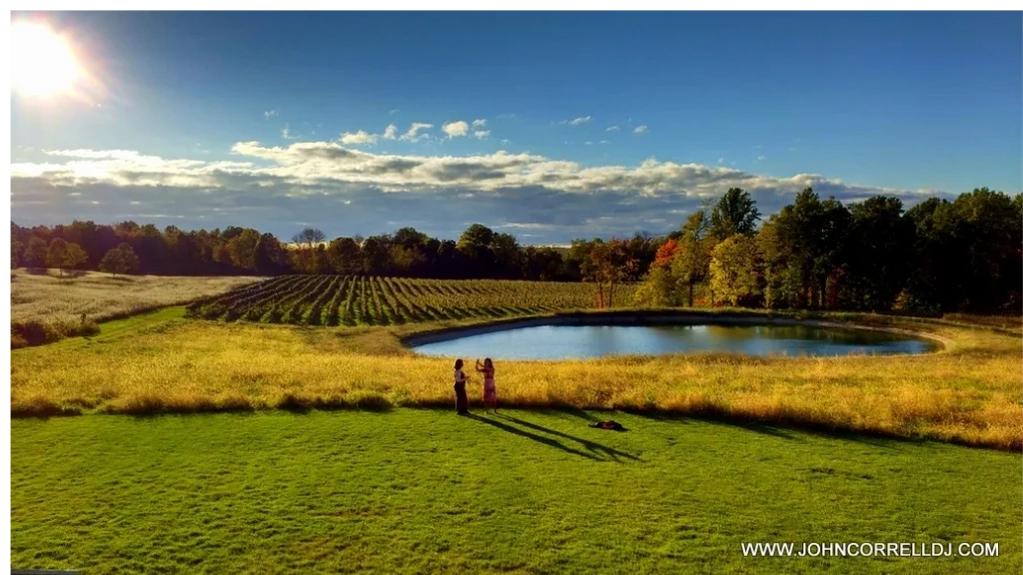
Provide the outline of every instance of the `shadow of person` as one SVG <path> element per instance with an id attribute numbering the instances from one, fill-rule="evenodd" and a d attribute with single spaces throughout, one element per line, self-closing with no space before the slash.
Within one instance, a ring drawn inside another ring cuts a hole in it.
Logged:
<path id="1" fill-rule="evenodd" d="M 516 435 L 527 438 L 560 450 L 593 460 L 601 461 L 603 459 L 592 454 L 577 450 L 566 446 L 556 440 L 531 433 L 494 420 L 476 415 L 468 412 L 465 417 L 487 424 Z"/>
<path id="2" fill-rule="evenodd" d="M 520 425 L 531 429 L 577 442 L 584 446 L 588 451 L 605 455 L 616 461 L 621 457 L 636 461 L 643 461 L 638 457 L 600 444 L 595 442 L 580 438 L 558 431 L 503 414 L 499 414 L 498 416 Z"/>

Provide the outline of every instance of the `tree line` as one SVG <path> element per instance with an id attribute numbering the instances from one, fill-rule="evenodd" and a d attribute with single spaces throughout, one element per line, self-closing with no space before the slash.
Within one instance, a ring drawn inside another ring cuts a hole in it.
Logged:
<path id="1" fill-rule="evenodd" d="M 566 248 L 521 246 L 515 237 L 474 223 L 456 240 L 439 240 L 408 226 L 386 235 L 327 238 L 320 229 L 306 228 L 285 243 L 273 235 L 249 228 L 186 231 L 127 222 L 107 226 L 79 220 L 68 225 L 21 227 L 12 222 L 12 267 L 49 267 L 163 275 L 216 275 L 355 274 L 446 279 L 522 279 L 542 281 L 594 281 L 599 306 L 613 305 L 616 285 L 643 280 L 636 304 L 665 306 L 724 305 L 775 308 L 994 312 L 1020 309 L 1023 277 L 1023 198 L 981 188 L 950 201 L 933 197 L 906 211 L 898 197 L 876 196 L 847 206 L 833 198 L 823 200 L 809 187 L 778 213 L 763 221 L 755 202 L 745 190 L 732 188 L 716 202 L 692 213 L 679 229 L 661 238 L 640 232 L 631 238 L 575 240 Z"/>
<path id="2" fill-rule="evenodd" d="M 605 243 L 600 239 L 574 241 L 570 247 L 521 246 L 513 235 L 496 232 L 478 223 L 467 228 L 457 241 L 433 238 L 409 226 L 393 233 L 364 237 L 341 237 L 328 241 L 322 231 L 308 227 L 284 243 L 271 234 L 249 228 L 229 227 L 224 229 L 184 231 L 170 225 L 162 230 L 151 224 L 142 225 L 129 221 L 106 226 L 89 221 L 76 221 L 68 225 L 23 227 L 11 222 L 11 267 L 76 269 L 159 275 L 206 275 L 360 274 L 389 277 L 412 277 L 442 279 L 524 279 L 540 281 L 579 281 L 589 278 L 587 265 L 593 246 Z M 638 264 L 623 281 L 639 281 L 654 257 L 660 240 L 648 234 L 637 234 L 632 239 L 620 241 Z M 70 247 L 76 257 L 55 254 L 66 254 Z"/>
<path id="3" fill-rule="evenodd" d="M 729 190 L 717 203 L 690 215 L 683 227 L 660 246 L 637 299 L 645 305 L 726 305 L 751 307 L 875 311 L 956 312 L 1020 312 L 1023 277 L 1023 195 L 1012 196 L 980 187 L 951 201 L 932 197 L 906 211 L 898 197 L 876 196 L 846 206 L 832 197 L 823 201 L 810 187 L 799 193 L 791 203 L 757 226 L 762 217 L 749 193 L 737 188 Z M 693 301 L 696 285 L 704 286 L 705 301 Z"/>

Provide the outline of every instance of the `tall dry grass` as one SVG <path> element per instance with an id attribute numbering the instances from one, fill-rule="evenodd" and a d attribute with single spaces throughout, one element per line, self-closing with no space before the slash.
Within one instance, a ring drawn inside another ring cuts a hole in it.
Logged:
<path id="1" fill-rule="evenodd" d="M 916 356 L 763 359 L 722 355 L 627 357 L 558 362 L 497 362 L 497 380 L 499 400 L 507 406 L 637 410 L 725 418 L 957 442 L 971 445 L 1020 450 L 1023 446 L 1023 395 L 1019 338 L 1005 334 L 896 319 L 883 321 L 927 330 L 954 343 L 946 353 Z M 162 330 L 107 343 L 67 348 L 63 344 L 12 352 L 12 414 L 81 412 L 146 413 L 288 408 L 451 406 L 453 398 L 450 361 L 417 356 L 400 346 L 399 336 L 425 326 L 395 328 L 303 329 L 281 326 L 178 321 Z M 470 391 L 481 382 L 472 380 Z"/>
<path id="2" fill-rule="evenodd" d="M 20 269 L 11 272 L 11 290 L 12 347 L 49 342 L 75 335 L 83 335 L 96 332 L 96 322 L 135 314 L 165 306 L 185 303 L 194 299 L 228 291 L 236 287 L 263 279 L 248 277 L 117 276 L 96 272 L 87 272 L 61 277 L 53 270 L 41 273 Z"/>

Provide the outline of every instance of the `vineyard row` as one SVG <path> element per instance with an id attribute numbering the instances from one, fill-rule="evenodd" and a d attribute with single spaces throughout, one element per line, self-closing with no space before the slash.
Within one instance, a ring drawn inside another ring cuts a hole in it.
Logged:
<path id="1" fill-rule="evenodd" d="M 530 315 L 561 310 L 591 308 L 597 305 L 596 287 L 592 284 L 493 280 L 432 280 L 360 276 L 318 275 L 306 276 L 294 275 L 275 277 L 254 285 L 245 286 L 220 295 L 195 301 L 186 308 L 188 317 L 212 320 L 259 322 L 319 326 L 394 325 L 417 322 Z M 616 288 L 616 302 L 631 303 L 633 286 L 624 285 Z"/>

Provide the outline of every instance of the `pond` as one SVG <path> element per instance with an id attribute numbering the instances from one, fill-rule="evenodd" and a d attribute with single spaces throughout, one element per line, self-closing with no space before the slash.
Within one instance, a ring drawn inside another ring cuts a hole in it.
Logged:
<path id="1" fill-rule="evenodd" d="M 838 356 L 854 354 L 918 354 L 936 351 L 942 346 L 934 341 L 875 330 L 834 328 L 808 325 L 742 325 L 708 324 L 704 325 L 545 325 L 499 329 L 483 333 L 454 334 L 439 336 L 441 340 L 411 346 L 414 351 L 427 355 L 448 357 L 510 359 L 549 359 L 589 358 L 615 355 L 648 355 L 702 352 L 721 352 L 759 356 Z"/>

